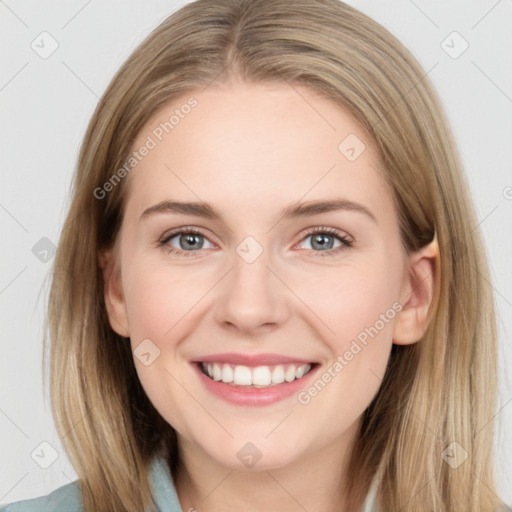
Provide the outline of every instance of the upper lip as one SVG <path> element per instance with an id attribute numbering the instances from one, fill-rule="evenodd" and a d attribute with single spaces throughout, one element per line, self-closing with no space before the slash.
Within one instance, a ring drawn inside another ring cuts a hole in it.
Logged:
<path id="1" fill-rule="evenodd" d="M 268 353 L 256 354 L 228 353 L 219 353 L 195 358 L 190 362 L 197 363 L 203 362 L 208 363 L 226 363 L 236 365 L 254 366 L 265 365 L 272 365 L 288 363 L 308 364 L 314 361 L 285 355 Z"/>

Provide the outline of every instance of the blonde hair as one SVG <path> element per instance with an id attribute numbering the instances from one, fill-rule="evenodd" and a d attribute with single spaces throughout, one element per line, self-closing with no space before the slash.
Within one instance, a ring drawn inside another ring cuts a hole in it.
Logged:
<path id="1" fill-rule="evenodd" d="M 152 503 L 148 474 L 150 460 L 157 454 L 165 456 L 174 472 L 177 460 L 176 432 L 152 406 L 137 378 L 129 342 L 111 329 L 106 312 L 98 253 L 114 244 L 122 220 L 127 180 L 122 180 L 101 200 L 93 194 L 126 162 L 136 136 L 148 120 L 164 104 L 214 83 L 227 84 L 234 78 L 248 83 L 275 82 L 305 85 L 349 111 L 369 133 L 381 154 L 397 207 L 403 244 L 408 252 L 418 250 L 436 237 L 440 248 L 440 276 L 429 327 L 421 341 L 409 346 L 394 346 L 380 390 L 364 414 L 360 433 L 352 453 L 349 492 L 356 504 L 368 490 L 371 480 L 380 473 L 377 497 L 380 512 L 444 511 L 495 512 L 501 503 L 495 495 L 492 456 L 493 420 L 496 396 L 496 337 L 495 316 L 487 265 L 465 177 L 442 108 L 422 68 L 400 42 L 371 18 L 336 0 L 199 0 L 183 7 L 157 27 L 120 68 L 98 104 L 83 141 L 73 185 L 72 201 L 56 254 L 48 315 L 51 342 L 50 379 L 53 414 L 61 440 L 79 477 L 85 510 L 112 512 L 150 510 Z M 456 469 L 443 461 L 443 451 L 455 440 L 470 456 Z"/>

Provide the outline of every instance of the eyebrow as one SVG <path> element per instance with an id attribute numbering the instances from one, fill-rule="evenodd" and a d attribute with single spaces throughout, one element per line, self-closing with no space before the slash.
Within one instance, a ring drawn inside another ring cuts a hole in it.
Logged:
<path id="1" fill-rule="evenodd" d="M 333 199 L 329 200 L 316 200 L 298 204 L 296 203 L 283 208 L 280 213 L 280 219 L 284 220 L 301 217 L 308 217 L 324 213 L 335 211 L 351 211 L 363 214 L 372 220 L 377 223 L 376 217 L 369 209 L 362 205 L 345 199 Z M 219 221 L 224 222 L 221 215 L 210 205 L 204 202 L 185 202 L 164 200 L 146 209 L 141 215 L 140 221 L 154 214 L 169 213 L 192 215 Z"/>

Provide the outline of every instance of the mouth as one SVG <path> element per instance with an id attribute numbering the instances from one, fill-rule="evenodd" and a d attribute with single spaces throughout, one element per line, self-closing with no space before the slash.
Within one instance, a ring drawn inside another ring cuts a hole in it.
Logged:
<path id="1" fill-rule="evenodd" d="M 234 387 L 257 388 L 270 388 L 285 383 L 290 383 L 296 380 L 300 380 L 315 368 L 319 364 L 314 362 L 308 363 L 289 363 L 272 365 L 250 366 L 218 362 L 197 362 L 198 367 L 203 374 L 211 380 L 224 383 Z"/>

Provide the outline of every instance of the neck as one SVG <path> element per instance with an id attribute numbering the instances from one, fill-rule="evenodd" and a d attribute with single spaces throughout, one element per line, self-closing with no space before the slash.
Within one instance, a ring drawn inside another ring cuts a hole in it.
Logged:
<path id="1" fill-rule="evenodd" d="M 253 512 L 265 510 L 279 510 L 283 512 L 295 512 L 300 509 L 310 512 L 325 512 L 325 510 L 335 510 L 339 512 L 359 512 L 365 497 L 349 498 L 346 493 L 347 464 L 349 459 L 349 448 L 342 443 L 326 445 L 322 450 L 305 454 L 284 467 L 272 468 L 233 469 L 219 464 L 214 460 L 206 455 L 195 445 L 189 444 L 179 436 L 179 461 L 174 479 L 179 499 L 184 512 L 240 512 Z"/>

